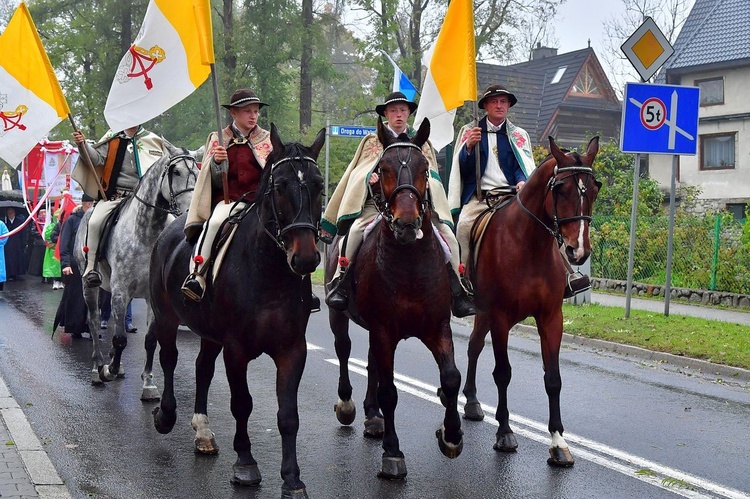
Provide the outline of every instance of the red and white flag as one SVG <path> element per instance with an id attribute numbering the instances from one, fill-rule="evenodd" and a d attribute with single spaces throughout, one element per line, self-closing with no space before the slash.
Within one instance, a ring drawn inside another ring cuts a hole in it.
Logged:
<path id="1" fill-rule="evenodd" d="M 166 111 L 194 92 L 208 77 L 214 60 L 210 6 L 209 0 L 150 0 L 145 17 L 138 36 L 119 64 L 104 110 L 105 119 L 112 131 L 119 131 L 142 124 Z"/>

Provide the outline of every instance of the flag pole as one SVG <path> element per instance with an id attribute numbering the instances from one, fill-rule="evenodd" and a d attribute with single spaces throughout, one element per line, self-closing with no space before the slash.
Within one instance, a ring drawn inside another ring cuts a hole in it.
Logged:
<path id="1" fill-rule="evenodd" d="M 478 200 L 481 202 L 483 199 L 481 191 L 481 183 L 480 148 L 481 140 L 481 136 L 479 141 L 475 146 L 474 152 L 475 158 L 476 191 Z M 473 113 L 474 127 L 478 127 L 478 103 L 475 99 L 473 102 Z"/>
<path id="2" fill-rule="evenodd" d="M 89 154 L 87 147 L 85 143 L 79 149 L 84 157 L 84 162 L 89 168 L 92 174 L 101 198 L 103 200 L 107 199 L 106 193 L 99 180 L 98 174 L 95 169 L 91 158 Z M 79 132 L 80 131 L 75 122 L 72 114 L 68 114 L 68 117 L 74 131 Z"/>
<path id="3" fill-rule="evenodd" d="M 221 123 L 221 118 L 219 101 L 217 77 L 216 73 L 215 64 L 211 63 L 210 65 L 214 97 L 214 104 L 217 122 L 218 132 L 218 142 L 221 147 L 224 147 L 223 134 Z M 227 171 L 222 167 L 221 175 L 223 196 L 224 203 L 229 205 L 229 197 L 228 178 Z"/>

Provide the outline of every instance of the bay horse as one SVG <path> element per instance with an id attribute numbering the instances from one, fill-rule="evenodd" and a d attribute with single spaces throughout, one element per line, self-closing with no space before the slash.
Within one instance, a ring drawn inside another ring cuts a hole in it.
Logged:
<path id="1" fill-rule="evenodd" d="M 495 361 L 493 375 L 498 391 L 498 404 L 495 416 L 499 426 L 493 449 L 504 452 L 515 452 L 518 444 L 509 423 L 507 388 L 511 380 L 511 367 L 507 352 L 509 329 L 527 317 L 534 317 L 540 339 L 544 371 L 544 383 L 549 403 L 548 429 L 551 435 L 548 464 L 567 468 L 575 463 L 563 436 L 559 397 L 562 384 L 559 367 L 559 354 L 563 330 L 562 304 L 566 279 L 565 267 L 559 248 L 564 245 L 565 256 L 572 265 L 582 265 L 590 255 L 589 228 L 594 203 L 601 185 L 595 178 L 592 166 L 598 151 L 599 137 L 592 138 L 584 155 L 561 150 L 550 136 L 550 154 L 531 175 L 514 200 L 496 211 L 488 223 L 475 260 L 476 264 L 471 279 L 474 287 L 477 312 L 468 347 L 468 368 L 463 392 L 467 400 L 464 410 L 464 418 L 479 421 L 485 417 L 476 395 L 477 360 L 490 330 Z"/>
<path id="2" fill-rule="evenodd" d="M 112 293 L 111 304 L 114 327 L 111 350 L 105 353 L 103 345 L 107 335 L 105 330 L 100 331 L 99 287 L 89 288 L 84 283 L 83 292 L 88 311 L 88 323 L 92 338 L 92 360 L 91 383 L 96 384 L 110 381 L 124 372 L 121 360 L 122 353 L 127 344 L 125 317 L 126 308 L 132 298 L 144 298 L 149 305 L 148 284 L 148 259 L 158 236 L 173 219 L 188 209 L 197 177 L 198 170 L 195 158 L 184 149 L 178 148 L 164 141 L 164 155 L 145 171 L 130 197 L 123 201 L 113 216 L 106 242 L 100 244 L 101 258 L 99 269 L 102 275 L 102 288 Z M 88 223 L 92 210 L 88 210 L 77 234 L 74 254 L 82 273 L 87 263 L 82 249 L 85 245 Z M 142 400 L 156 400 L 159 395 L 149 371 L 142 374 L 143 383 Z M 153 334 L 146 334 L 145 343 L 156 342 Z M 150 305 L 147 309 L 147 323 L 151 320 Z"/>
<path id="3" fill-rule="evenodd" d="M 184 324 L 201 337 L 201 349 L 196 362 L 196 390 L 194 415 L 191 423 L 196 430 L 196 450 L 210 453 L 215 451 L 199 449 L 201 439 L 213 440 L 213 434 L 208 428 L 207 397 L 216 359 L 222 351 L 231 395 L 231 410 L 236 422 L 234 446 L 237 456 L 231 480 L 234 484 L 254 486 L 262 482 L 246 427 L 254 404 L 247 385 L 248 362 L 265 353 L 273 359 L 277 369 L 278 426 L 282 441 L 282 497 L 307 497 L 305 486 L 301 480 L 296 454 L 296 439 L 299 426 L 297 394 L 307 355 L 305 332 L 309 318 L 311 293 L 309 276 L 322 261 L 317 246 L 322 200 L 323 178 L 315 161 L 325 141 L 325 129 L 321 130 L 311 146 L 282 143 L 275 125 L 271 126 L 272 151 L 263 170 L 255 203 L 228 222 L 237 227 L 224 256 L 221 268 L 199 304 L 185 298 L 180 288 L 190 265 L 195 242 L 186 240 L 184 233 L 185 216 L 180 217 L 162 233 L 152 251 L 150 290 L 154 315 L 152 326 L 160 348 L 160 361 L 164 374 L 164 388 L 160 406 L 154 410 L 154 425 L 161 434 L 170 433 L 176 421 L 176 401 L 174 393 L 174 373 L 178 355 L 176 341 L 178 325 Z M 147 362 L 154 357 L 155 343 L 148 352 Z"/>
<path id="4" fill-rule="evenodd" d="M 463 446 L 461 423 L 456 404 L 462 376 L 455 365 L 451 326 L 451 291 L 445 267 L 447 259 L 436 232 L 432 227 L 428 185 L 429 165 L 422 151 L 430 132 L 429 120 L 425 119 L 413 139 L 405 141 L 395 137 L 378 121 L 377 134 L 384 149 L 375 168 L 380 178 L 373 194 L 381 214 L 365 238 L 348 272 L 352 272 L 349 312 L 339 312 L 329 308 L 329 323 L 335 337 L 335 346 L 340 368 L 338 391 L 339 399 L 334 408 L 339 422 L 349 425 L 354 420 L 356 409 L 351 400 L 352 389 L 349 378 L 348 365 L 351 343 L 348 333 L 348 322 L 350 317 L 369 331 L 368 386 L 365 402 L 366 420 L 365 436 L 383 437 L 382 467 L 378 477 L 390 479 L 403 479 L 407 473 L 405 461 L 395 429 L 395 411 L 398 397 L 394 381 L 394 354 L 399 341 L 412 337 L 419 338 L 432 353 L 439 367 L 441 387 L 439 391 L 445 407 L 443 423 L 436 433 L 440 450 L 448 457 L 454 458 L 461 454 Z M 338 245 L 330 244 L 327 251 L 326 281 L 330 283 L 338 258 Z"/>

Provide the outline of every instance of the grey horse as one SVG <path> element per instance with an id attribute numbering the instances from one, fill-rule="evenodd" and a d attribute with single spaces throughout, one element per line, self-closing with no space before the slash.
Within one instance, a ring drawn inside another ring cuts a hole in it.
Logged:
<path id="1" fill-rule="evenodd" d="M 99 288 L 87 288 L 84 283 L 84 297 L 88 310 L 88 322 L 93 342 L 91 382 L 97 384 L 113 380 L 116 376 L 125 374 L 120 357 L 127 344 L 127 339 L 124 319 L 127 305 L 132 298 L 145 298 L 148 306 L 147 321 L 149 326 L 153 318 L 148 291 L 150 254 L 159 235 L 172 220 L 188 209 L 197 177 L 198 171 L 195 157 L 189 151 L 177 148 L 165 141 L 164 146 L 164 155 L 146 171 L 129 198 L 123 201 L 117 222 L 112 228 L 109 237 L 109 243 L 101 249 L 99 268 L 102 275 L 102 288 L 112 293 L 111 304 L 114 327 L 111 349 L 105 358 L 102 344 L 108 334 L 103 330 L 99 333 L 100 315 L 98 304 Z M 159 400 L 159 392 L 153 381 L 153 376 L 150 369 L 144 369 L 142 375 L 143 385 L 142 400 Z M 82 273 L 86 263 L 83 251 L 87 230 L 79 230 L 76 239 L 74 255 Z M 88 221 L 93 210 L 88 210 L 82 221 L 82 228 L 88 228 Z M 156 342 L 156 338 L 149 329 L 144 342 Z"/>

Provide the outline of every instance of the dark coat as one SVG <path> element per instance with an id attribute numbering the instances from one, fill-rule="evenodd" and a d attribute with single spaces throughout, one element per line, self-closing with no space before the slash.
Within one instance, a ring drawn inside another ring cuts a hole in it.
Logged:
<path id="1" fill-rule="evenodd" d="M 8 278 L 25 275 L 27 269 L 26 254 L 26 246 L 28 238 L 28 227 L 9 238 L 5 246 L 5 254 L 6 274 Z M 22 225 L 26 217 L 18 213 L 12 223 L 6 216 L 4 222 L 10 232 Z"/>
<path id="2" fill-rule="evenodd" d="M 84 213 L 81 209 L 76 209 L 64 222 L 62 225 L 61 234 L 60 256 L 61 268 L 70 267 L 76 267 L 73 254 L 76 235 Z"/>
<path id="3" fill-rule="evenodd" d="M 65 285 L 64 291 L 57 311 L 53 327 L 53 332 L 59 325 L 65 327 L 65 332 L 76 336 L 89 331 L 87 320 L 87 308 L 84 300 L 81 275 L 73 256 L 73 252 L 76 236 L 83 214 L 82 209 L 77 209 L 64 221 L 60 237 L 61 241 L 60 253 L 61 257 L 61 268 L 72 267 L 73 275 L 64 275 L 62 279 Z"/>

